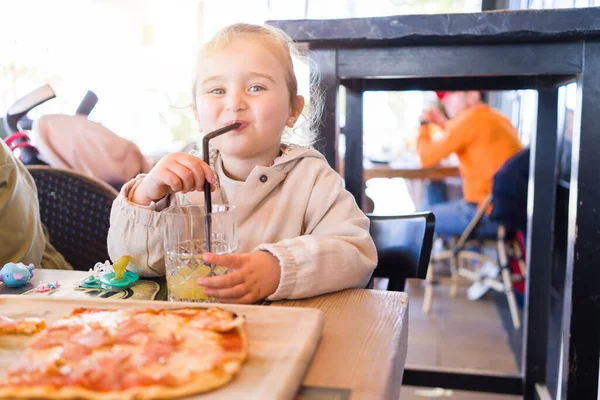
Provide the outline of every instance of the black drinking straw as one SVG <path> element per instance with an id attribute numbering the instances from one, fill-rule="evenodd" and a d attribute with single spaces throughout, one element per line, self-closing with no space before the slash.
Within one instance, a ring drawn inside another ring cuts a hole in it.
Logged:
<path id="1" fill-rule="evenodd" d="M 204 186 L 205 210 L 205 230 L 207 251 L 211 252 L 211 246 L 210 242 L 211 238 L 210 217 L 209 216 L 212 212 L 211 187 L 210 182 L 205 179 Z M 206 134 L 203 138 L 203 160 L 210 165 L 209 156 L 209 141 L 215 137 L 235 129 L 241 126 L 241 123 L 237 122 Z"/>

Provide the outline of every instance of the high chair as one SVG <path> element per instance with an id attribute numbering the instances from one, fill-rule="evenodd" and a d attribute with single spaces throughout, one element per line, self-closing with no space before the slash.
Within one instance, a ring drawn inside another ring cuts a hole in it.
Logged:
<path id="1" fill-rule="evenodd" d="M 28 170 L 34 179 L 37 188 L 40 210 L 41 221 L 48 229 L 50 241 L 53 245 L 76 270 L 87 271 L 94 266 L 96 262 L 103 262 L 110 259 L 107 248 L 107 238 L 110 222 L 110 215 L 112 204 L 118 194 L 115 189 L 101 181 L 73 170 L 62 169 L 45 166 L 28 166 Z"/>
<path id="2" fill-rule="evenodd" d="M 388 278 L 387 291 L 404 291 L 406 279 L 410 278 L 425 279 L 429 265 L 434 234 L 435 218 L 432 212 L 421 212 L 402 215 L 384 216 L 368 214 L 370 221 L 370 232 L 376 247 L 378 255 L 378 264 L 367 287 L 373 289 L 373 278 Z"/>

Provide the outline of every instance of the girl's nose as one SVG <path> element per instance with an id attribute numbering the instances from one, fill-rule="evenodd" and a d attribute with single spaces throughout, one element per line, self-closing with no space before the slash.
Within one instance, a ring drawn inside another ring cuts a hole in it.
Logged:
<path id="1" fill-rule="evenodd" d="M 246 103 L 243 94 L 242 94 L 235 92 L 230 92 L 228 97 L 227 100 L 227 109 L 235 112 L 243 110 L 246 108 Z"/>

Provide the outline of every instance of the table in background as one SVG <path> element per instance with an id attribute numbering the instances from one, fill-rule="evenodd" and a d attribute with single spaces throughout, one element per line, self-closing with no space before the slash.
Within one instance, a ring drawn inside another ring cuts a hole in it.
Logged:
<path id="1" fill-rule="evenodd" d="M 365 182 L 370 179 L 375 178 L 399 178 L 425 180 L 443 180 L 452 177 L 460 177 L 460 172 L 458 166 L 445 166 L 439 165 L 431 167 L 422 167 L 416 164 L 399 161 L 392 161 L 388 163 L 376 163 L 364 158 L 363 163 L 363 181 Z M 340 161 L 339 170 L 340 175 L 344 176 L 345 170 L 345 165 L 344 161 Z"/>
<path id="2" fill-rule="evenodd" d="M 365 194 L 367 180 L 374 178 L 402 178 L 407 180 L 406 183 L 409 194 L 417 208 L 422 204 L 423 192 L 423 180 L 438 181 L 442 181 L 448 178 L 460 178 L 460 171 L 458 166 L 450 165 L 438 165 L 431 167 L 423 167 L 414 162 L 407 162 L 403 160 L 393 160 L 388 163 L 376 163 L 364 158 L 363 163 L 363 193 L 364 199 L 362 203 L 362 207 L 363 211 L 369 213 L 374 211 L 374 201 Z M 344 176 L 344 172 L 345 163 L 341 159 L 339 167 L 339 171 L 340 175 Z"/>

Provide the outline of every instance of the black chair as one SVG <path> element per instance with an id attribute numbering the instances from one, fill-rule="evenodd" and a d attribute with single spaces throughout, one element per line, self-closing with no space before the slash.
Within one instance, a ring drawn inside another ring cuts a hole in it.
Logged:
<path id="1" fill-rule="evenodd" d="M 422 212 L 413 214 L 390 216 L 368 215 L 370 222 L 370 232 L 376 246 L 378 254 L 378 263 L 368 287 L 372 287 L 374 278 L 385 278 L 389 279 L 387 290 L 394 291 L 404 291 L 405 279 L 410 278 L 425 279 L 430 259 L 434 235 L 435 218 L 432 212 Z"/>
<path id="2" fill-rule="evenodd" d="M 94 266 L 96 262 L 103 262 L 109 259 L 107 247 L 107 237 L 109 226 L 109 221 L 112 204 L 118 194 L 113 188 L 100 181 L 72 170 L 61 169 L 44 166 L 27 166 L 37 186 L 40 209 L 41 221 L 48 229 L 50 241 L 53 245 L 76 270 L 87 271 Z"/>
<path id="3" fill-rule="evenodd" d="M 514 288 L 515 283 L 522 282 L 526 273 L 524 255 L 519 244 L 518 231 L 525 232 L 527 221 L 527 195 L 530 149 L 525 148 L 510 158 L 494 175 L 492 192 L 478 208 L 477 212 L 460 237 L 450 238 L 451 248 L 432 256 L 432 262 L 449 260 L 452 273 L 450 295 L 455 296 L 457 292 L 457 284 L 459 275 L 472 281 L 480 281 L 506 296 L 514 328 L 519 330 L 521 323 Z M 473 261 L 496 264 L 501 272 L 497 278 L 486 277 L 467 267 Z M 478 225 L 491 203 L 492 211 L 488 217 L 497 226 L 495 235 L 488 235 L 478 232 Z M 426 313 L 430 313 L 433 297 L 433 269 L 429 270 L 422 309 Z M 475 247 L 482 243 L 492 245 L 497 248 L 497 261 L 477 252 L 468 250 L 469 247 Z M 514 259 L 520 268 L 520 274 L 514 275 L 511 270 L 511 264 Z"/>

